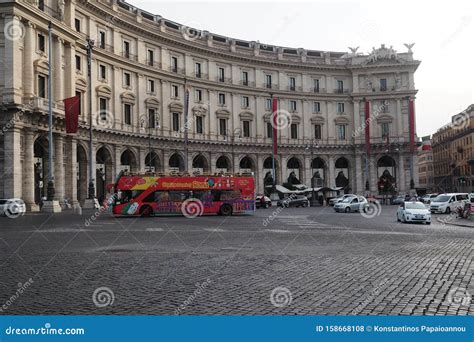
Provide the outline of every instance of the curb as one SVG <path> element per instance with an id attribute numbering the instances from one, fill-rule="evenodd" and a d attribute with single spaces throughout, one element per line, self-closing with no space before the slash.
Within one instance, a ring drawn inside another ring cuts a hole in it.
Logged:
<path id="1" fill-rule="evenodd" d="M 450 224 L 451 225 L 462 227 L 474 228 L 474 224 L 472 225 L 464 224 L 460 223 L 450 222 L 448 223 L 441 219 L 442 218 L 437 218 L 437 220 L 438 222 L 443 224 L 446 225 Z"/>

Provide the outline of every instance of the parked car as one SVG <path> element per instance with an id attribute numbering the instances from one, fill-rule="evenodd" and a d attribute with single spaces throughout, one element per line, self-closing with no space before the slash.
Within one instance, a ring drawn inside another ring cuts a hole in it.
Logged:
<path id="1" fill-rule="evenodd" d="M 26 208 L 25 204 L 23 200 L 18 198 L 12 198 L 10 199 L 0 199 L 0 215 L 11 217 L 16 217 L 22 215 L 26 212 Z"/>
<path id="2" fill-rule="evenodd" d="M 289 207 L 308 207 L 309 205 L 309 201 L 306 196 L 297 195 L 299 196 L 291 197 L 278 201 L 277 204 L 279 206 L 288 208 Z"/>
<path id="3" fill-rule="evenodd" d="M 270 198 L 266 196 L 262 195 L 257 195 L 255 200 L 256 206 L 257 209 L 262 208 L 266 208 L 264 209 L 271 207 L 272 203 Z M 262 199 L 263 197 L 263 201 Z"/>
<path id="4" fill-rule="evenodd" d="M 418 201 L 412 202 L 405 202 L 401 204 L 397 210 L 397 221 L 405 223 L 410 222 L 419 222 L 429 224 L 431 224 L 431 213 L 422 202 Z"/>
<path id="5" fill-rule="evenodd" d="M 357 197 L 356 195 L 352 194 L 347 194 L 334 198 L 330 199 L 329 202 L 330 205 L 333 206 L 337 203 L 341 202 L 342 201 L 347 198 L 352 197 Z"/>
<path id="6" fill-rule="evenodd" d="M 408 195 L 399 195 L 393 199 L 392 204 L 400 205 L 401 204 L 404 202 L 409 200 L 410 199 Z"/>
<path id="7" fill-rule="evenodd" d="M 438 196 L 438 194 L 428 194 L 424 196 L 423 196 L 421 200 L 422 202 L 426 204 L 430 204 L 432 200 Z"/>
<path id="8" fill-rule="evenodd" d="M 344 212 L 348 213 L 350 212 L 365 211 L 369 205 L 368 206 L 368 202 L 366 198 L 362 196 L 357 196 L 353 197 L 349 197 L 340 202 L 335 204 L 333 209 L 337 212 Z"/>
<path id="9" fill-rule="evenodd" d="M 464 205 L 464 201 L 468 200 L 468 193 L 449 193 L 447 194 L 439 194 L 436 198 L 432 199 L 430 205 L 430 209 L 431 213 L 440 213 L 449 214 L 454 211 L 455 211 L 457 207 Z"/>

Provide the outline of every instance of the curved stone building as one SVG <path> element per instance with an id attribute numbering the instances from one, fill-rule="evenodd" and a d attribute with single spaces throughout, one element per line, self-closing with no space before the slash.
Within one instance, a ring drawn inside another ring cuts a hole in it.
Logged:
<path id="1" fill-rule="evenodd" d="M 414 60 L 410 44 L 407 52 L 397 53 L 393 48 L 382 45 L 365 56 L 354 49 L 347 53 L 274 46 L 240 40 L 190 28 L 144 11 L 118 0 L 89 1 L 81 0 L 9 0 L 0 2 L 0 95 L 2 127 L 0 197 L 22 197 L 32 211 L 46 189 L 49 158 L 53 158 L 56 198 L 61 201 L 66 197 L 76 204 L 87 197 L 88 163 L 92 161 L 97 195 L 101 198 L 119 170 L 185 170 L 184 131 L 189 131 L 188 169 L 214 173 L 218 171 L 253 171 L 259 192 L 263 192 L 271 170 L 271 95 L 278 98 L 279 108 L 291 114 L 288 126 L 278 132 L 277 183 L 285 183 L 291 174 L 309 186 L 314 175 L 319 186 L 342 186 L 347 191 L 376 194 L 380 189 L 381 176 L 390 176 L 397 191 L 406 192 L 417 183 L 416 157 L 410 143 L 417 139 L 414 120 L 410 118 L 410 103 L 415 97 L 414 73 L 421 62 Z M 54 120 L 53 156 L 48 155 L 48 22 L 52 24 L 52 88 Z M 81 95 L 80 129 L 76 135 L 66 135 L 65 128 L 63 98 Z M 85 47 L 87 38 L 94 40 L 92 67 L 92 99 L 88 95 L 87 59 Z M 94 133 L 93 158 L 89 160 L 88 133 L 90 100 Z M 184 102 L 185 89 L 190 89 L 188 119 L 185 123 Z"/>

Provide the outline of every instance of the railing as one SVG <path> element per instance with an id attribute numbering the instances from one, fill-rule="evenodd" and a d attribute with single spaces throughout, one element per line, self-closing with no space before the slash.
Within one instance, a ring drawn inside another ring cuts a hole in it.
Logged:
<path id="1" fill-rule="evenodd" d="M 345 89 L 337 88 L 335 90 L 334 88 L 334 93 L 341 94 L 349 93 L 349 89 Z"/>
<path id="2" fill-rule="evenodd" d="M 289 85 L 288 87 L 287 85 L 287 90 L 290 91 L 296 91 L 300 92 L 302 91 L 302 87 L 300 86 L 293 86 Z"/>
<path id="3" fill-rule="evenodd" d="M 313 90 L 314 93 L 326 93 L 326 89 L 324 88 L 318 87 L 314 87 Z"/>
<path id="4" fill-rule="evenodd" d="M 50 16 L 57 19 L 62 19 L 58 11 L 48 6 L 43 3 L 39 3 L 38 6 L 38 8 Z M 64 18 L 64 13 L 62 15 Z"/>
<path id="5" fill-rule="evenodd" d="M 129 59 L 133 61 L 137 61 L 138 60 L 137 55 L 132 54 L 128 51 L 123 51 L 122 54 L 123 57 Z"/>
<path id="6" fill-rule="evenodd" d="M 170 72 L 180 74 L 184 74 L 184 69 L 182 68 L 175 68 L 171 66 L 170 65 L 169 70 Z"/>
<path id="7" fill-rule="evenodd" d="M 217 82 L 226 83 L 231 83 L 232 81 L 232 79 L 228 77 L 225 77 L 223 78 L 219 76 L 216 76 L 216 80 Z"/>
<path id="8" fill-rule="evenodd" d="M 255 87 L 255 82 L 251 81 L 248 81 L 240 80 L 240 85 L 244 86 Z"/>
<path id="9" fill-rule="evenodd" d="M 271 84 L 264 82 L 266 83 L 263 83 L 262 87 L 269 89 L 278 89 L 278 85 L 273 83 Z"/>
<path id="10" fill-rule="evenodd" d="M 111 45 L 106 44 L 101 42 L 99 42 L 99 45 L 98 43 L 97 48 L 102 49 L 100 50 L 104 50 L 111 53 L 114 53 L 114 47 Z"/>

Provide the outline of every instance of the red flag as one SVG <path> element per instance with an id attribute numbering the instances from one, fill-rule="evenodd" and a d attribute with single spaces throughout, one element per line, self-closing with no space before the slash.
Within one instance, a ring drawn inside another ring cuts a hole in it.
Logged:
<path id="1" fill-rule="evenodd" d="M 272 136 L 273 140 L 273 153 L 275 157 L 277 155 L 278 129 L 278 99 L 273 97 L 272 102 L 272 122 L 273 132 Z"/>
<path id="2" fill-rule="evenodd" d="M 365 101 L 365 139 L 366 149 L 367 155 L 370 155 L 371 151 L 370 138 L 370 103 L 369 101 Z"/>
<path id="3" fill-rule="evenodd" d="M 72 97 L 62 100 L 64 101 L 65 115 L 66 133 L 77 133 L 78 125 L 78 120 L 80 109 L 80 95 Z"/>
<path id="4" fill-rule="evenodd" d="M 409 130 L 410 148 L 410 152 L 413 153 L 415 148 L 415 118 L 414 107 L 414 103 L 413 99 L 409 99 Z"/>

